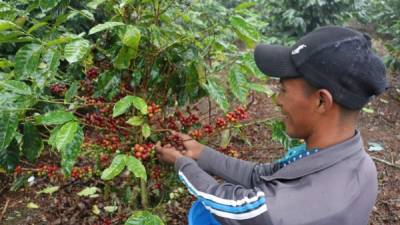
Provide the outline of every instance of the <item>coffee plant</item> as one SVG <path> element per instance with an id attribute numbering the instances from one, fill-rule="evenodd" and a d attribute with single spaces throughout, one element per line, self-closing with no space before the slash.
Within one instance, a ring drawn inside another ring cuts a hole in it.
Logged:
<path id="1" fill-rule="evenodd" d="M 235 7 L 244 8 L 244 6 L 252 6 L 248 8 L 253 15 L 255 14 L 259 16 L 258 20 L 267 24 L 261 29 L 266 35 L 268 42 L 292 45 L 298 38 L 320 26 L 329 25 L 340 25 L 344 23 L 350 18 L 352 17 L 353 13 L 361 10 L 365 0 L 298 0 L 258 0 L 252 5 L 242 3 Z"/>
<path id="2" fill-rule="evenodd" d="M 395 70 L 400 70 L 400 13 L 398 9 L 400 6 L 400 2 L 395 0 L 383 0 L 381 1 L 375 0 L 369 1 L 363 6 L 363 14 L 358 15 L 358 19 L 364 24 L 369 24 L 376 28 L 377 33 L 385 42 L 385 46 L 388 51 L 389 55 L 385 57 L 385 62 L 388 67 Z"/>
<path id="3" fill-rule="evenodd" d="M 146 224 L 164 224 L 160 218 L 150 212 L 163 202 L 165 193 L 177 187 L 177 180 L 171 168 L 160 164 L 155 156 L 153 144 L 157 141 L 172 144 L 182 150 L 182 140 L 169 134 L 169 129 L 184 132 L 205 143 L 227 130 L 235 128 L 248 119 L 246 104 L 251 90 L 270 94 L 270 89 L 257 82 L 265 77 L 258 72 L 252 59 L 252 48 L 261 38 L 249 15 L 237 9 L 228 9 L 216 1 L 156 0 L 96 0 L 90 1 L 64 0 L 2 0 L 0 5 L 0 167 L 4 172 L 11 173 L 25 181 L 27 176 L 34 175 L 54 180 L 102 179 L 104 183 L 104 195 L 108 195 L 116 183 L 121 184 L 128 197 L 126 204 L 134 211 L 124 224 L 142 224 L 141 221 L 154 221 Z M 41 165 L 41 155 L 54 154 L 59 161 Z M 215 104 L 224 116 L 216 117 L 210 113 Z M 202 101 L 208 103 L 208 114 L 196 106 Z M 243 107 L 231 107 L 231 102 L 239 102 Z M 225 146 L 224 150 L 233 155 L 235 151 Z M 105 217 L 102 224 L 109 224 L 109 220 Z"/>

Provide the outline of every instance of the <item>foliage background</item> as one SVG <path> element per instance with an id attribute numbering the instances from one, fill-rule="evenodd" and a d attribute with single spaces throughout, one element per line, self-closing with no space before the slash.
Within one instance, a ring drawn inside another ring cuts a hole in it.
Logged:
<path id="1" fill-rule="evenodd" d="M 96 0 L 92 1 L 62 0 L 2 0 L 0 4 L 0 166 L 3 172 L 15 177 L 13 185 L 15 190 L 28 184 L 28 174 L 14 176 L 18 164 L 32 169 L 41 163 L 42 157 L 55 156 L 56 164 L 61 167 L 60 173 L 68 180 L 85 160 L 94 162 L 93 177 L 106 183 L 102 188 L 105 199 L 109 193 L 122 192 L 128 196 L 123 204 L 129 209 L 127 222 L 152 217 L 155 225 L 164 223 L 154 213 L 166 220 L 165 214 L 159 212 L 157 206 L 167 204 L 169 194 L 177 194 L 177 181 L 170 168 L 161 168 L 169 174 L 162 179 L 165 189 L 161 193 L 145 191 L 157 182 L 151 178 L 154 168 L 159 166 L 153 154 L 151 160 L 138 160 L 129 152 L 135 144 L 143 145 L 163 138 L 161 129 L 149 115 L 150 103 L 156 103 L 162 110 L 160 121 L 166 122 L 168 117 L 188 106 L 192 107 L 204 100 L 219 107 L 216 111 L 222 115 L 234 109 L 233 105 L 248 105 L 252 92 L 260 92 L 270 97 L 274 94 L 265 83 L 268 78 L 260 73 L 255 66 L 252 57 L 252 50 L 257 42 L 291 45 L 296 39 L 320 26 L 330 24 L 347 25 L 355 21 L 376 27 L 376 36 L 383 39 L 389 54 L 385 58 L 388 68 L 400 69 L 400 2 L 395 0 L 374 1 L 350 0 L 258 0 L 254 1 L 168 0 Z M 254 122 L 266 124 L 271 131 L 273 140 L 287 147 L 299 142 L 288 139 L 281 122 L 271 121 Z M 231 133 L 225 131 L 217 132 L 218 140 L 226 148 L 232 138 L 241 136 L 240 124 L 233 124 Z M 93 134 L 114 140 L 120 144 L 115 147 L 102 145 L 99 141 L 93 138 Z M 206 124 L 196 123 L 181 129 L 186 132 L 199 129 Z M 95 126 L 86 119 L 93 115 L 101 115 Z M 105 165 L 100 161 L 103 156 L 110 157 Z M 125 197 L 119 196 L 113 201 L 119 201 Z M 210 125 L 212 121 L 206 114 L 207 121 Z"/>

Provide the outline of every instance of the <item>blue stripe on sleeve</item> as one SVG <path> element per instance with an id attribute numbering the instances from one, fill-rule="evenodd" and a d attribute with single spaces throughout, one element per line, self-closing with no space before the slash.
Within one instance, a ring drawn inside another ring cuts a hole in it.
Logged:
<path id="1" fill-rule="evenodd" d="M 191 187 L 192 185 L 187 183 L 180 174 L 179 176 L 180 180 L 186 185 L 189 190 L 190 194 L 191 193 L 203 202 L 204 205 L 212 208 L 219 211 L 237 214 L 249 212 L 253 210 L 255 210 L 262 206 L 266 204 L 265 197 L 261 196 L 255 201 L 249 203 L 245 203 L 239 206 L 235 206 L 219 203 L 217 202 L 200 195 L 197 190 Z"/>

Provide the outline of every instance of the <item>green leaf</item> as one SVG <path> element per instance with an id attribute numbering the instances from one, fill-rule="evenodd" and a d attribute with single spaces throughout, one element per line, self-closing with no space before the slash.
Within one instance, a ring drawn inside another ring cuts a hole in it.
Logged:
<path id="1" fill-rule="evenodd" d="M 15 66 L 16 64 L 15 71 L 17 77 L 22 78 L 29 76 L 37 70 L 39 64 L 42 47 L 40 45 L 34 44 L 27 44 L 19 49 L 16 54 L 15 59 Z"/>
<path id="2" fill-rule="evenodd" d="M 255 2 L 244 2 L 236 6 L 234 10 L 237 11 L 244 9 L 246 9 L 257 5 L 257 3 Z"/>
<path id="3" fill-rule="evenodd" d="M 98 6 L 106 1 L 107 0 L 94 0 L 90 2 L 87 4 L 88 7 L 95 10 Z"/>
<path id="4" fill-rule="evenodd" d="M 229 108 L 229 104 L 225 95 L 224 89 L 223 89 L 221 85 L 219 85 L 213 80 L 209 79 L 207 84 L 205 86 L 210 96 L 220 107 L 224 112 L 227 112 Z"/>
<path id="5" fill-rule="evenodd" d="M 72 83 L 70 87 L 65 94 L 65 101 L 63 102 L 69 102 L 76 96 L 77 96 L 79 85 L 79 81 L 76 81 Z"/>
<path id="6" fill-rule="evenodd" d="M 142 130 L 142 134 L 144 138 L 148 138 L 151 134 L 151 130 L 150 126 L 146 123 L 144 125 L 143 123 Z"/>
<path id="7" fill-rule="evenodd" d="M 20 29 L 20 27 L 16 24 L 10 21 L 4 20 L 0 20 L 0 31 L 2 31 L 10 29 Z"/>
<path id="8" fill-rule="evenodd" d="M 18 119 L 17 114 L 10 111 L 0 111 L 0 152 L 5 151 L 5 150 L 13 139 L 16 133 L 17 128 L 18 124 Z"/>
<path id="9" fill-rule="evenodd" d="M 93 13 L 89 12 L 91 11 L 85 10 L 79 10 L 79 12 L 78 10 L 79 14 L 87 18 L 92 21 L 96 21 L 95 20 Z"/>
<path id="10" fill-rule="evenodd" d="M 125 97 L 121 99 L 114 105 L 113 112 L 113 117 L 116 117 L 120 115 L 125 113 L 131 107 L 133 99 L 133 96 L 125 96 Z"/>
<path id="11" fill-rule="evenodd" d="M 40 7 L 43 11 L 47 11 L 55 7 L 61 0 L 39 0 L 39 3 Z"/>
<path id="12" fill-rule="evenodd" d="M 28 179 L 33 175 L 29 175 L 27 174 L 25 175 L 19 176 L 15 179 L 10 188 L 10 191 L 14 192 L 19 190 L 21 188 L 25 186 L 28 182 Z M 0 172 L 1 174 L 1 170 Z"/>
<path id="13" fill-rule="evenodd" d="M 78 129 L 76 133 L 75 131 L 75 136 L 73 137 L 71 142 L 66 145 L 62 150 L 61 148 L 61 164 L 63 171 L 66 176 L 70 176 L 71 172 L 72 169 L 80 152 L 84 137 L 83 130 L 81 126 L 78 126 Z"/>
<path id="14" fill-rule="evenodd" d="M 58 150 L 62 150 L 65 149 L 66 146 L 71 143 L 76 134 L 78 130 L 79 124 L 77 121 L 71 121 L 66 123 L 60 128 L 60 129 L 57 134 L 56 140 L 56 146 Z"/>
<path id="15" fill-rule="evenodd" d="M 111 213 L 115 212 L 118 208 L 118 206 L 105 206 L 104 209 L 106 212 Z"/>
<path id="16" fill-rule="evenodd" d="M 32 202 L 30 202 L 27 204 L 27 208 L 33 209 L 37 209 L 40 207 L 38 205 Z"/>
<path id="17" fill-rule="evenodd" d="M 131 60 L 135 58 L 136 56 L 137 50 L 126 46 L 123 46 L 119 51 L 117 55 L 114 60 L 114 66 L 118 69 L 125 69 L 129 68 Z"/>
<path id="18" fill-rule="evenodd" d="M 255 44 L 259 41 L 260 37 L 260 36 L 257 30 L 250 24 L 244 19 L 241 16 L 235 15 L 231 17 L 230 18 L 230 22 L 234 30 L 239 37 L 249 48 L 253 48 Z"/>
<path id="19" fill-rule="evenodd" d="M 153 214 L 147 211 L 136 211 L 131 215 L 125 223 L 124 225 L 164 225 L 163 221 L 156 215 Z"/>
<path id="20" fill-rule="evenodd" d="M 200 85 L 203 86 L 205 85 L 207 81 L 206 78 L 206 70 L 204 61 L 202 59 L 198 59 L 195 65 L 198 76 L 198 80 Z"/>
<path id="21" fill-rule="evenodd" d="M 74 113 L 63 111 L 52 111 L 45 114 L 46 115 L 37 116 L 36 118 L 36 122 L 41 124 L 44 125 L 54 125 L 63 124 L 70 121 L 74 120 L 78 120 L 77 119 L 73 114 Z"/>
<path id="22" fill-rule="evenodd" d="M 183 92 L 191 97 L 191 99 L 196 99 L 194 98 L 198 97 L 199 87 L 203 86 L 204 85 L 199 85 L 199 77 L 194 64 L 192 64 L 186 69 L 185 80 L 185 85 L 184 83 L 185 88 Z"/>
<path id="23" fill-rule="evenodd" d="M 70 63 L 78 62 L 83 59 L 84 55 L 85 56 L 88 51 L 90 46 L 90 42 L 87 40 L 83 39 L 79 39 L 79 40 L 69 43 L 65 46 L 64 53 L 64 55 L 67 61 Z"/>
<path id="24" fill-rule="evenodd" d="M 245 103 L 249 92 L 248 87 L 248 83 L 244 74 L 240 72 L 237 68 L 238 67 L 233 67 L 230 72 L 228 76 L 229 83 L 231 88 L 230 89 L 231 91 L 234 95 L 241 103 Z"/>
<path id="25" fill-rule="evenodd" d="M 27 33 L 31 33 L 36 30 L 42 27 L 47 25 L 49 23 L 45 22 L 40 22 L 33 25 L 33 26 L 28 29 Z"/>
<path id="26" fill-rule="evenodd" d="M 56 126 L 50 133 L 50 136 L 48 140 L 48 144 L 54 147 L 56 147 L 56 139 L 59 129 L 60 131 L 61 125 L 58 125 L 60 126 Z"/>
<path id="27" fill-rule="evenodd" d="M 370 107 L 364 107 L 363 106 L 362 111 L 367 113 L 372 114 L 374 113 L 374 109 Z"/>
<path id="28" fill-rule="evenodd" d="M 128 27 L 127 25 L 126 31 L 122 40 L 122 43 L 127 46 L 131 48 L 136 50 L 138 48 L 141 36 L 140 30 L 137 27 L 130 25 Z"/>
<path id="29" fill-rule="evenodd" d="M 79 40 L 79 38 L 67 36 L 63 36 L 58 38 L 57 38 L 49 41 L 45 43 L 46 46 L 51 47 L 51 46 L 63 44 L 73 42 L 71 41 Z"/>
<path id="30" fill-rule="evenodd" d="M 38 194 L 49 194 L 51 195 L 59 190 L 60 187 L 58 186 L 50 186 L 40 191 L 36 192 Z"/>
<path id="31" fill-rule="evenodd" d="M 124 23 L 120 22 L 107 22 L 103 24 L 99 24 L 91 28 L 89 32 L 89 35 L 102 31 L 108 29 L 112 28 L 112 27 L 125 25 Z"/>
<path id="32" fill-rule="evenodd" d="M 87 197 L 93 195 L 98 191 L 99 191 L 99 188 L 95 187 L 87 187 L 78 193 L 77 194 L 78 196 L 82 196 Z"/>
<path id="33" fill-rule="evenodd" d="M 15 140 L 17 139 L 13 139 L 11 142 L 11 144 L 5 149 L 1 149 L 0 147 L 0 167 L 4 168 L 9 173 L 13 171 L 18 164 L 20 159 L 19 158 L 19 146 L 17 141 Z"/>
<path id="34" fill-rule="evenodd" d="M 135 96 L 133 96 L 132 101 L 133 106 L 137 109 L 143 114 L 146 115 L 148 112 L 148 108 L 146 103 L 145 100 L 139 97 Z"/>
<path id="35" fill-rule="evenodd" d="M 14 63 L 12 61 L 2 58 L 0 58 L 0 69 L 7 69 L 13 67 L 14 67 Z"/>
<path id="36" fill-rule="evenodd" d="M 30 42 L 34 42 L 36 41 L 33 37 L 25 35 L 27 34 L 23 32 L 18 30 L 19 31 L 4 31 L 0 32 L 0 43 L 11 43 L 16 44 L 14 43 Z"/>
<path id="37" fill-rule="evenodd" d="M 44 145 L 41 137 L 38 130 L 33 124 L 29 122 L 25 122 L 24 127 L 24 133 L 23 140 L 22 151 L 24 155 L 31 163 L 35 163 L 37 158 L 39 157 L 44 147 Z"/>
<path id="38" fill-rule="evenodd" d="M 271 90 L 268 86 L 269 85 L 265 85 L 256 83 L 249 83 L 248 86 L 250 89 L 258 92 L 267 94 L 269 98 L 270 97 L 274 94 L 274 91 Z"/>
<path id="39" fill-rule="evenodd" d="M 29 86 L 23 82 L 14 80 L 7 80 L 3 81 L 0 81 L 0 87 L 4 88 L 4 89 L 12 92 L 17 94 L 26 95 L 31 95 L 32 93 L 30 86 Z"/>
<path id="40" fill-rule="evenodd" d="M 120 155 L 115 156 L 110 166 L 103 171 L 101 177 L 102 180 L 110 180 L 117 176 L 122 172 L 125 167 L 126 163 L 126 156 L 122 154 L 118 154 Z"/>
<path id="41" fill-rule="evenodd" d="M 99 209 L 97 205 L 93 205 L 92 209 L 92 213 L 96 215 L 100 215 L 101 211 Z"/>
<path id="42" fill-rule="evenodd" d="M 43 56 L 43 59 L 46 64 L 46 67 L 49 72 L 56 73 L 60 64 L 61 54 L 56 48 L 48 48 L 46 52 Z"/>
<path id="43" fill-rule="evenodd" d="M 127 122 L 129 124 L 133 126 L 140 126 L 143 122 L 143 118 L 138 116 L 133 116 L 135 117 L 131 117 Z"/>
<path id="44" fill-rule="evenodd" d="M 112 99 L 119 91 L 119 85 L 121 81 L 120 77 L 117 71 L 110 71 L 103 73 L 99 76 L 98 81 L 96 85 L 96 93 L 95 91 L 94 97 L 106 97 L 106 99 Z"/>
<path id="45" fill-rule="evenodd" d="M 127 158 L 126 165 L 129 171 L 133 173 L 135 176 L 136 177 L 144 180 L 145 182 L 147 179 L 147 177 L 146 170 L 141 161 L 132 156 L 128 156 Z"/>

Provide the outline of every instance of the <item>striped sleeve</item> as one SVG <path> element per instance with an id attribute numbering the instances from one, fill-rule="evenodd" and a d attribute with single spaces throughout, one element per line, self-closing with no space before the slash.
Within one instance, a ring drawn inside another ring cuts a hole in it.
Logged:
<path id="1" fill-rule="evenodd" d="M 263 182 L 260 176 L 268 176 L 275 172 L 279 169 L 279 164 L 275 163 L 268 163 L 260 164 L 256 163 L 233 158 L 216 151 L 211 148 L 206 146 L 203 150 L 201 155 L 197 161 L 200 168 L 212 174 L 220 177 L 226 181 L 234 184 L 238 184 L 243 186 L 247 188 L 251 188 L 258 185 Z"/>
<path id="2" fill-rule="evenodd" d="M 203 204 L 211 213 L 215 215 L 217 219 L 222 225 L 227 224 L 231 225 L 236 224 L 238 220 L 253 224 L 264 224 L 266 220 L 265 219 L 268 208 L 264 192 L 260 189 L 256 187 L 252 188 L 246 188 L 240 185 L 229 183 L 219 183 L 212 177 L 200 168 L 195 161 L 186 157 L 180 157 L 175 164 L 180 179 L 188 189 L 190 193 L 200 200 Z"/>

